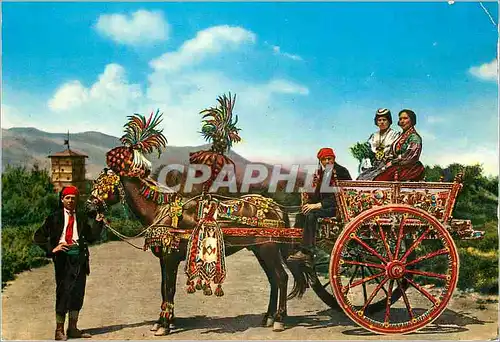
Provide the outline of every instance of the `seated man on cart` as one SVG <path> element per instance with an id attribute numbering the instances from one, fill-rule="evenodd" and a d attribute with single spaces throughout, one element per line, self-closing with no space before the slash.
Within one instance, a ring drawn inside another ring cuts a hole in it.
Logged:
<path id="1" fill-rule="evenodd" d="M 320 192 L 323 179 L 330 177 L 330 186 L 333 186 L 334 176 L 329 174 L 334 168 L 338 180 L 352 180 L 348 170 L 335 162 L 335 155 L 333 149 L 329 148 L 321 148 L 317 154 L 319 165 L 313 183 L 315 189 L 314 193 L 310 196 L 308 203 L 302 206 L 302 213 L 297 215 L 295 226 L 303 228 L 303 234 L 301 247 L 299 251 L 289 257 L 288 260 L 301 261 L 308 262 L 312 261 L 313 247 L 315 244 L 315 238 L 318 220 L 320 218 L 335 216 L 335 208 L 336 204 L 333 192 L 322 193 Z"/>

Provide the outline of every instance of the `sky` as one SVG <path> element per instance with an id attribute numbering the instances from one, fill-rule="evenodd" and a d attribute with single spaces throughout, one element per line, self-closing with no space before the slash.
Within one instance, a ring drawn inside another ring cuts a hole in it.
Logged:
<path id="1" fill-rule="evenodd" d="M 372 118 L 378 108 L 389 108 L 394 116 L 392 128 L 398 130 L 397 113 L 407 107 L 417 113 L 417 130 L 424 140 L 421 160 L 424 164 L 445 166 L 453 162 L 482 164 L 486 174 L 498 175 L 498 121 L 497 34 L 498 6 L 496 2 L 466 3 L 444 1 L 432 3 L 290 2 L 244 3 L 240 2 L 110 3 L 101 2 L 53 3 L 3 2 L 2 7 L 2 128 L 33 127 L 50 132 L 71 132 L 96 131 L 120 137 L 128 116 L 137 113 L 147 115 L 158 108 L 163 115 L 161 126 L 170 146 L 202 145 L 200 110 L 215 105 L 217 97 L 230 92 L 237 95 L 234 114 L 238 116 L 243 141 L 233 146 L 234 151 L 253 161 L 284 164 L 315 163 L 317 149 L 332 146 L 339 162 L 357 176 L 357 161 L 349 154 L 349 147 L 377 130 Z"/>

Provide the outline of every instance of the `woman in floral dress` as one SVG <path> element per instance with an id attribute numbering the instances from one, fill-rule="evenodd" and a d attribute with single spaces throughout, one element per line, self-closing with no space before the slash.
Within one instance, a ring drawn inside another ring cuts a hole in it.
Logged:
<path id="1" fill-rule="evenodd" d="M 403 131 L 397 140 L 392 144 L 391 151 L 391 159 L 381 168 L 382 172 L 373 179 L 379 181 L 391 181 L 395 180 L 402 181 L 421 181 L 424 177 L 424 167 L 419 159 L 422 149 L 422 139 L 415 129 L 416 121 L 416 115 L 412 110 L 404 109 L 399 114 L 399 120 L 398 124 Z"/>

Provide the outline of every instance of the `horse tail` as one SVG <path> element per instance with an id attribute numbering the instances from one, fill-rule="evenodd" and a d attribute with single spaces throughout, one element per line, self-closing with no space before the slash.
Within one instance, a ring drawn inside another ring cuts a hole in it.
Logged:
<path id="1" fill-rule="evenodd" d="M 288 256 L 292 253 L 294 249 L 292 245 L 283 244 L 279 246 L 282 259 L 283 263 L 290 271 L 294 279 L 294 283 L 291 292 L 288 294 L 287 299 L 299 298 L 300 300 L 304 294 L 309 286 L 310 280 L 310 272 L 304 266 L 299 263 L 295 262 L 290 262 L 287 260 Z M 282 210 L 282 218 L 286 227 L 290 227 L 290 221 L 288 212 Z"/>

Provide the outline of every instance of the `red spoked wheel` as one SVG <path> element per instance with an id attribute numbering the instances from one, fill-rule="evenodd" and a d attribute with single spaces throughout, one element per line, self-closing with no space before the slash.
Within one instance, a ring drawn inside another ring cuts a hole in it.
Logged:
<path id="1" fill-rule="evenodd" d="M 410 206 L 394 204 L 369 210 L 361 214 L 348 224 L 338 238 L 332 252 L 330 263 L 330 281 L 333 292 L 340 306 L 351 319 L 361 326 L 373 332 L 385 334 L 405 334 L 421 329 L 439 317 L 446 307 L 456 286 L 458 275 L 459 263 L 457 249 L 451 236 L 443 225 L 427 212 Z M 369 310 L 373 303 L 384 303 L 382 310 Z M 400 296 L 394 297 L 394 292 L 399 292 Z"/>

